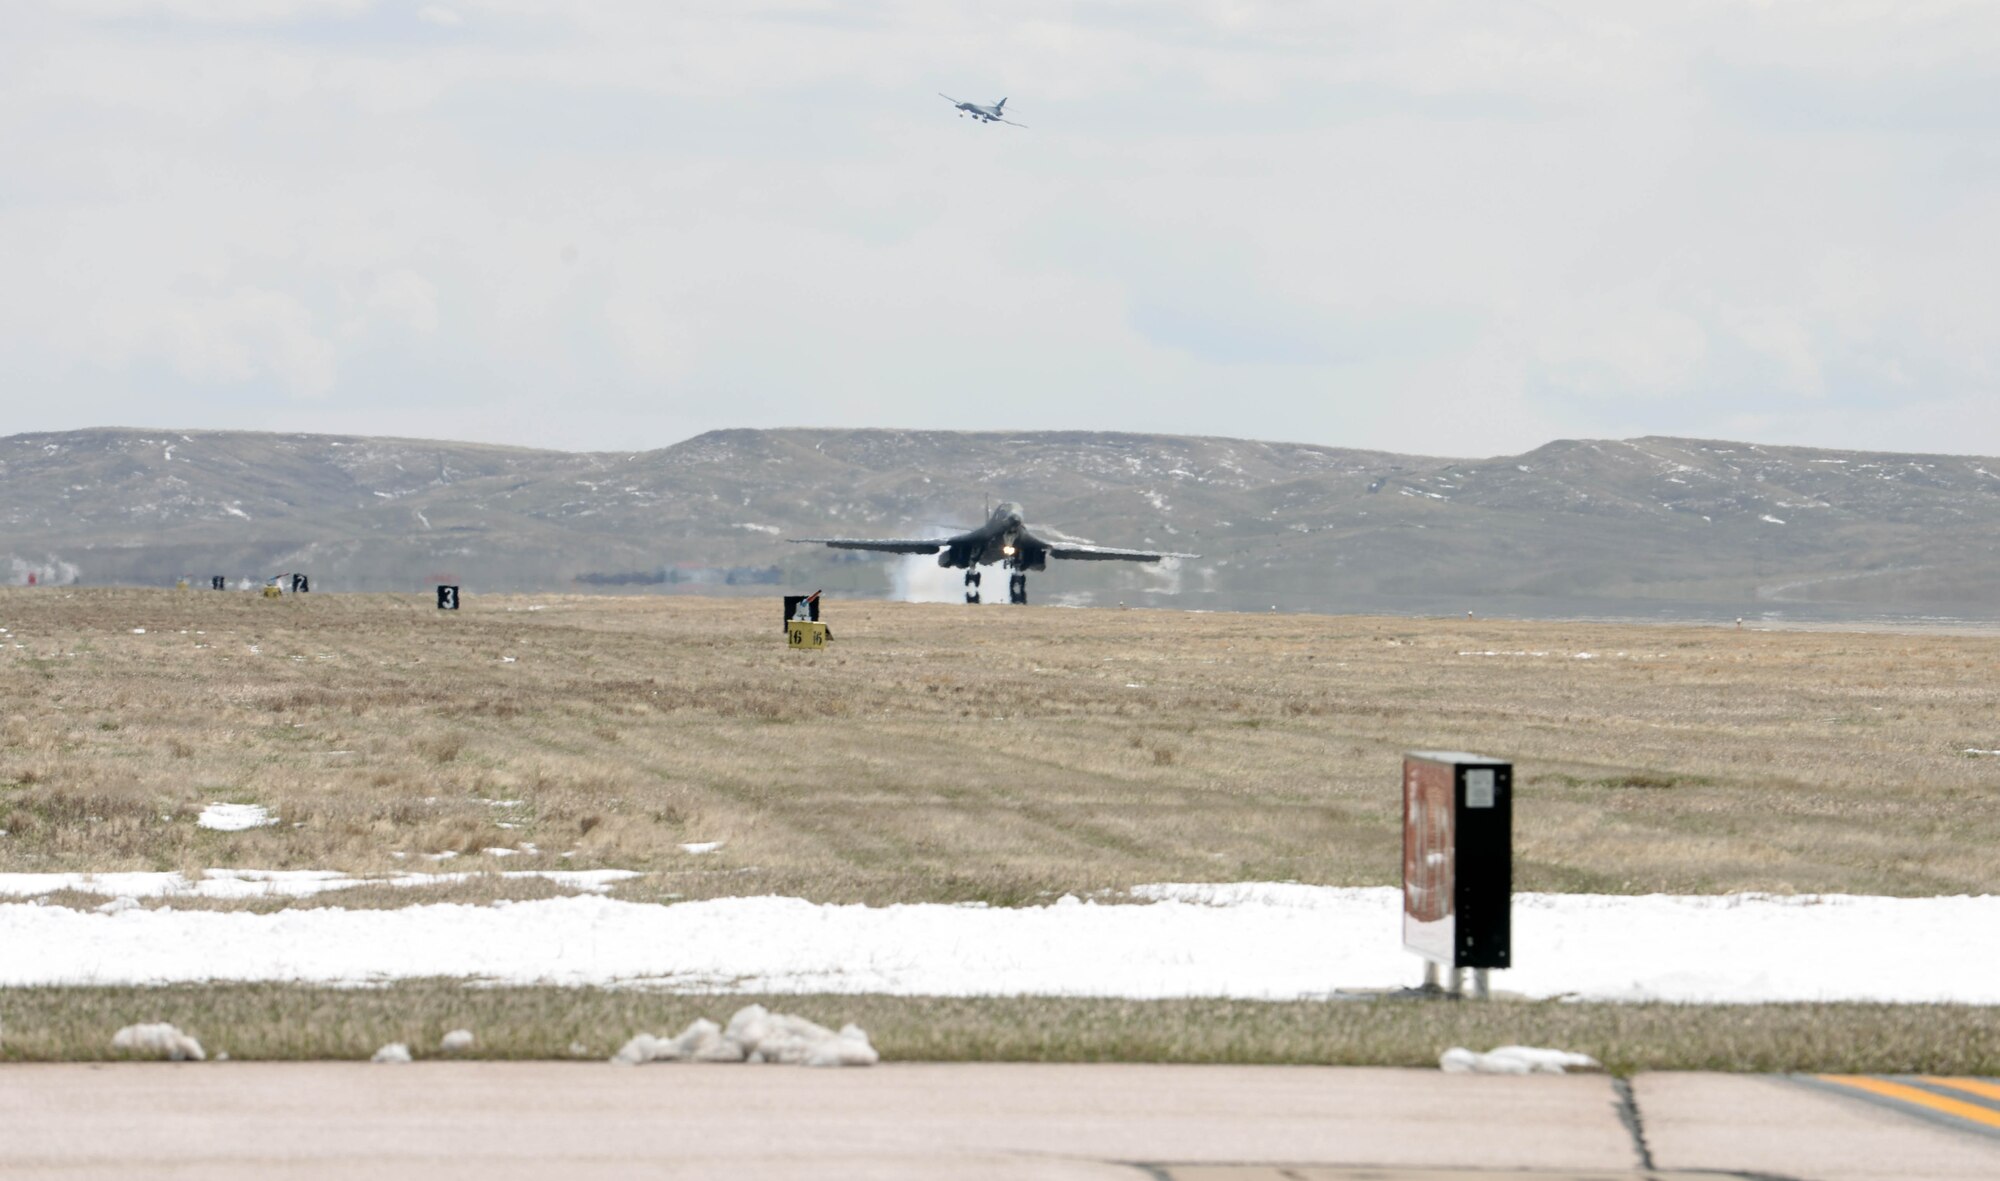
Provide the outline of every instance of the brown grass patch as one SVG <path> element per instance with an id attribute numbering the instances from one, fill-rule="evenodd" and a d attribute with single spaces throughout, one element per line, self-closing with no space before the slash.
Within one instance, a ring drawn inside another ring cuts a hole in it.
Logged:
<path id="1" fill-rule="evenodd" d="M 1017 902 L 1163 880 L 1283 879 L 1342 885 L 1394 883 L 1398 869 L 1397 759 L 1408 748 L 1473 748 L 1516 760 L 1519 888 L 1618 892 L 1755 890 L 1933 894 L 2000 890 L 2000 814 L 1990 808 L 2000 761 L 1961 753 L 2000 746 L 2000 637 L 1718 628 L 830 603 L 839 640 L 824 654 L 786 651 L 771 602 L 631 597 L 516 599 L 478 597 L 453 619 L 416 596 L 315 595 L 273 604 L 248 595 L 38 588 L 0 591 L 11 639 L 0 661 L 0 871 L 156 869 L 213 866 L 394 871 L 424 853 L 460 852 L 450 868 L 625 867 L 656 871 L 651 889 L 694 897 L 775 891 L 828 900 Z M 192 818 L 215 799 L 265 804 L 281 823 L 237 834 L 198 829 Z M 496 860 L 480 850 L 526 843 L 541 853 Z M 690 857 L 680 843 L 716 840 L 720 852 Z"/>
<path id="2" fill-rule="evenodd" d="M 874 996 L 687 996 L 633 990 L 469 987 L 456 981 L 417 981 L 376 988 L 334 988 L 276 984 L 224 984 L 162 988 L 21 988 L 0 993 L 0 1062 L 105 1060 L 113 1030 L 135 1021 L 169 1021 L 235 1059 L 364 1059 L 385 1042 L 400 1041 L 431 1057 L 444 1031 L 465 1026 L 477 1034 L 476 1058 L 564 1059 L 578 1043 L 589 1057 L 606 1058 L 635 1031 L 674 1032 L 698 1015 L 720 1020 L 753 1000 L 833 1026 L 857 1021 L 888 1060 L 1245 1063 L 1431 1066 L 1450 1045 L 1549 1044 L 1592 1054 L 1614 1071 L 1687 1070 L 2000 1074 L 2000 1008 L 1944 1005 L 1816 1004 L 1737 1006 L 1366 1001 L 1277 1003 L 1205 999 L 1150 1001 L 1043 998 L 909 998 Z"/>

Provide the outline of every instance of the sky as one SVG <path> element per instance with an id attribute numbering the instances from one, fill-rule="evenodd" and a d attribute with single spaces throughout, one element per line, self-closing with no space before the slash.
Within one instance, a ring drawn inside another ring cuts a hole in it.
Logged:
<path id="1" fill-rule="evenodd" d="M 2000 454 L 2000 5 L 1912 0 L 1725 3 L 1253 0 L 563 0 L 7 0 L 0 26 L 0 434 L 113 425 L 391 434 L 592 450 L 662 447 L 710 428 L 792 426 L 1176 432 L 1464 456 L 1511 454 L 1557 438 L 1675 435 L 1853 448 Z M 1023 128 L 961 119 L 938 93 L 1007 105 Z"/>

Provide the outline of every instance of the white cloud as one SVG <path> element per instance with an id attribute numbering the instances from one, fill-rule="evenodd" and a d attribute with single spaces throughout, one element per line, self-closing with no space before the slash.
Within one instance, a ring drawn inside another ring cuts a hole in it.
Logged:
<path id="1" fill-rule="evenodd" d="M 162 18 L 212 24 L 254 24 L 284 22 L 317 17 L 351 17 L 376 7 L 378 0 L 60 0 L 59 6 L 86 16 L 104 19 Z"/>
<path id="2" fill-rule="evenodd" d="M 1581 395 L 1619 398 L 1669 396 L 1685 389 L 1708 357 L 1708 335 L 1700 323 L 1683 312 L 1649 303 L 1627 308 L 1571 307 L 1561 321 L 1536 326 L 1536 358 L 1551 380 Z"/>
<path id="3" fill-rule="evenodd" d="M 395 323 L 419 335 L 432 335 L 438 330 L 437 289 L 428 279 L 411 269 L 400 268 L 376 278 L 365 300 L 362 319 L 353 326 L 352 331 L 364 331 L 375 322 Z"/>
<path id="4" fill-rule="evenodd" d="M 679 321 L 677 310 L 664 300 L 640 294 L 621 293 L 608 298 L 603 306 L 605 324 L 628 364 L 638 376 L 655 381 L 671 381 L 686 375 L 692 363 L 690 335 Z"/>
<path id="5" fill-rule="evenodd" d="M 1773 364 L 1766 385 L 1784 392 L 1815 399 L 1825 393 L 1825 382 L 1810 327 L 1798 309 L 1783 307 L 1724 309 L 1723 314 L 1726 328 L 1755 353 Z"/>
<path id="6" fill-rule="evenodd" d="M 221 295 L 170 295 L 138 300 L 111 295 L 97 305 L 93 319 L 97 339 L 110 363 L 166 362 L 176 375 L 191 382 L 230 385 L 267 379 L 288 393 L 309 397 L 328 393 L 336 381 L 335 348 L 319 329 L 309 308 L 288 294 L 244 286 Z"/>
<path id="7" fill-rule="evenodd" d="M 1467 454 L 1530 447 L 1556 434 L 1721 433 L 1762 423 L 1771 439 L 2000 452 L 2000 424 L 1975 410 L 2000 391 L 2000 170 L 1986 150 L 1999 118 L 2000 11 L 1969 4 L 1405 5 L 1321 6 L 1239 0 L 1083 7 L 1047 0 L 984 4 L 458 0 L 447 5 L 353 0 L 94 0 L 34 10 L 0 41 L 0 363 L 48 391 L 0 429 L 154 421 L 169 386 L 178 423 L 454 433 L 567 446 L 662 444 L 709 426 L 785 423 L 1192 431 Z M 991 101 L 1005 93 L 1026 130 L 955 120 L 935 90 Z M 247 403 L 245 384 L 285 396 Z"/>

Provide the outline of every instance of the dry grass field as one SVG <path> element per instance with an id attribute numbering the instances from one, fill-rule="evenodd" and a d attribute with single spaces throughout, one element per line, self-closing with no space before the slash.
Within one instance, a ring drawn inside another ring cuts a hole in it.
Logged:
<path id="1" fill-rule="evenodd" d="M 1322 1002 L 833 996 L 701 996 L 623 989 L 530 987 L 469 988 L 449 980 L 405 982 L 365 989 L 274 984 L 216 984 L 197 988 L 91 987 L 21 988 L 0 994 L 5 1026 L 0 1062 L 100 1060 L 121 1056 L 109 1046 L 109 1032 L 134 1021 L 169 1020 L 232 1059 L 366 1059 L 379 1045 L 402 1040 L 420 1056 L 436 1057 L 440 1035 L 460 1026 L 477 1031 L 479 1059 L 606 1058 L 635 1031 L 673 1032 L 700 1015 L 720 1021 L 752 1001 L 828 1024 L 859 1023 L 887 1060 L 1122 1061 L 1432 1066 L 1447 1046 L 1552 1045 L 1590 1054 L 1618 1074 L 1655 1070 L 1903 1072 L 2000 1075 L 2000 1008 L 1962 1005 L 1806 1004 L 1707 1007 L 1665 1004 Z"/>
<path id="2" fill-rule="evenodd" d="M 2000 636 L 1018 608 L 829 603 L 836 643 L 822 654 L 786 650 L 775 600 L 634 597 L 469 598 L 458 614 L 436 612 L 428 596 L 311 595 L 274 601 L 239 593 L 35 588 L 0 590 L 0 871 L 254 868 L 425 869 L 626 867 L 651 872 L 618 890 L 629 898 L 784 893 L 822 900 L 1027 902 L 1154 881 L 1284 880 L 1361 886 L 1398 880 L 1398 757 L 1407 748 L 1467 748 L 1515 760 L 1518 889 L 1603 892 L 1834 891 L 1922 895 L 2000 890 L 2000 757 L 1964 752 L 2000 749 Z M 281 822 L 234 834 L 197 827 L 199 810 L 214 801 L 264 804 Z M 475 884 L 454 889 L 487 898 L 548 887 Z M 711 854 L 681 852 L 688 842 L 722 842 Z M 361 893 L 320 904 L 368 904 Z"/>

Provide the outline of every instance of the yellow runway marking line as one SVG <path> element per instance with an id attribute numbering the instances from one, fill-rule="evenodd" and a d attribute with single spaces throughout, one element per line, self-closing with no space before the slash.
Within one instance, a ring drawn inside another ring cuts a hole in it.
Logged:
<path id="1" fill-rule="evenodd" d="M 1990 1100 L 2000 1101 L 2000 1084 L 1982 1079 L 1926 1076 L 1921 1080 L 1929 1085 L 1944 1087 L 1983 1097 Z"/>
<path id="2" fill-rule="evenodd" d="M 1850 1088 L 1955 1117 L 1985 1126 L 2000 1129 L 2000 1110 L 1940 1095 L 1906 1084 L 1875 1077 L 1843 1075 L 1819 1075 L 1822 1081 Z"/>

